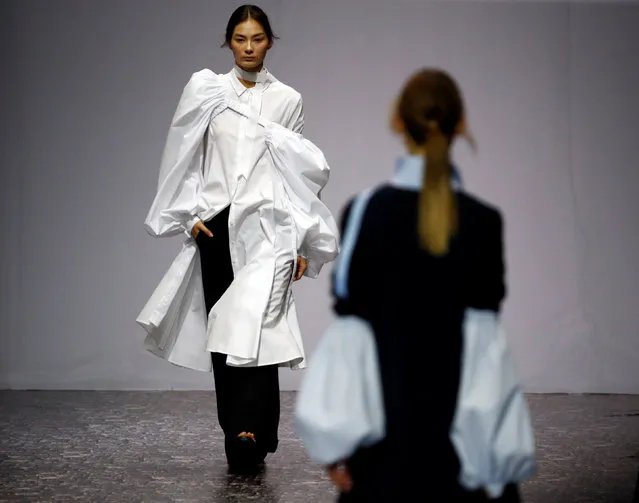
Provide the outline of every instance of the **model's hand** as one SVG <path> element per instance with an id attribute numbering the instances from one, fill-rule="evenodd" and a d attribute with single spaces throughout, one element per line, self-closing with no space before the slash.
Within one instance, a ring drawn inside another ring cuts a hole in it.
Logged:
<path id="1" fill-rule="evenodd" d="M 343 493 L 347 493 L 351 491 L 352 487 L 352 480 L 349 472 L 345 464 L 341 463 L 337 463 L 327 467 L 327 471 L 332 483 L 334 484 L 339 491 Z"/>
<path id="2" fill-rule="evenodd" d="M 308 266 L 308 261 L 303 257 L 298 257 L 297 261 L 296 270 L 294 278 L 295 282 L 302 278 Z"/>
<path id="3" fill-rule="evenodd" d="M 196 239 L 198 235 L 200 232 L 204 232 L 208 237 L 213 237 L 213 233 L 209 230 L 201 220 L 199 220 L 193 227 L 191 232 L 194 239 Z"/>

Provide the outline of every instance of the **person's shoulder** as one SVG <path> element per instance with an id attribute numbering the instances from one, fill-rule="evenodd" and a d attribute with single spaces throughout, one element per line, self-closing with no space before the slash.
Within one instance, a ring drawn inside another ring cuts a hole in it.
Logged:
<path id="1" fill-rule="evenodd" d="M 190 75 L 189 82 L 205 82 L 212 81 L 220 79 L 221 75 L 216 73 L 212 70 L 208 68 L 204 68 L 195 71 Z"/>
<path id="2" fill-rule="evenodd" d="M 475 195 L 462 191 L 459 194 L 460 203 L 465 206 L 465 212 L 474 216 L 478 219 L 485 222 L 489 222 L 493 224 L 501 225 L 503 220 L 502 211 L 497 205 Z"/>
<path id="3" fill-rule="evenodd" d="M 185 92 L 202 96 L 221 95 L 225 92 L 227 85 L 227 76 L 224 74 L 218 74 L 208 68 L 203 68 L 193 72 L 184 87 Z"/>
<path id="4" fill-rule="evenodd" d="M 406 197 L 413 199 L 416 193 L 415 191 L 402 190 L 402 189 L 395 186 L 390 182 L 383 182 L 372 189 L 374 199 L 378 205 L 392 204 L 393 201 L 397 201 Z"/>
<path id="5" fill-rule="evenodd" d="M 205 68 L 192 73 L 187 82 L 183 87 L 176 114 L 180 115 L 185 113 L 188 110 L 193 110 L 197 109 L 203 111 L 212 112 L 215 110 L 221 110 L 224 105 L 227 93 L 227 86 L 222 79 L 223 76 L 217 74 L 208 68 Z"/>
<path id="6" fill-rule="evenodd" d="M 342 219 L 345 223 L 352 216 L 362 221 L 366 216 L 366 220 L 370 220 L 371 212 L 376 213 L 378 208 L 382 208 L 389 203 L 389 200 L 395 198 L 396 192 L 392 186 L 387 183 L 383 183 L 378 185 L 373 186 L 363 189 L 349 197 L 342 208 Z"/>
<path id="7" fill-rule="evenodd" d="M 302 100 L 302 96 L 300 92 L 290 85 L 283 82 L 278 79 L 271 74 L 272 80 L 270 86 L 271 90 L 276 92 L 289 101 L 296 103 Z"/>
<path id="8" fill-rule="evenodd" d="M 351 205 L 358 201 L 358 204 L 365 204 L 366 206 L 377 205 L 386 205 L 399 198 L 403 195 L 404 191 L 399 190 L 391 184 L 387 182 L 383 182 L 378 184 L 362 189 L 347 200 L 347 205 Z"/>

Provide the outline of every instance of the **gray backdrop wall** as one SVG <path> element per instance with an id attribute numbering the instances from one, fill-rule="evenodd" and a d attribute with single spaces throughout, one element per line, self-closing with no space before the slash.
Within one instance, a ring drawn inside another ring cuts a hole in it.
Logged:
<path id="1" fill-rule="evenodd" d="M 520 372 L 529 391 L 608 392 L 639 393 L 639 346 L 636 342 L 639 305 L 638 172 L 639 8 L 638 3 L 446 2 L 362 0 L 263 0 L 280 39 L 267 59 L 270 70 L 305 95 L 307 136 L 323 149 L 334 170 L 324 198 L 336 214 L 350 194 L 389 177 L 401 144 L 387 132 L 388 107 L 408 74 L 425 64 L 445 67 L 459 79 L 467 98 L 470 124 L 480 147 L 476 155 L 461 143 L 455 153 L 469 189 L 503 208 L 506 218 L 509 295 L 503 314 Z M 2 174 L 0 199 L 2 224 L 0 388 L 130 389 L 211 388 L 213 376 L 173 367 L 142 350 L 143 331 L 133 321 L 179 248 L 181 240 L 154 240 L 141 226 L 153 196 L 166 131 L 180 92 L 191 73 L 206 66 L 223 73 L 232 68 L 231 52 L 219 48 L 227 18 L 239 2 L 202 0 L 26 0 L 2 2 Z M 305 280 L 295 285 L 309 354 L 331 318 L 327 268 L 318 281 Z M 301 374 L 282 370 L 283 389 L 296 389 Z"/>

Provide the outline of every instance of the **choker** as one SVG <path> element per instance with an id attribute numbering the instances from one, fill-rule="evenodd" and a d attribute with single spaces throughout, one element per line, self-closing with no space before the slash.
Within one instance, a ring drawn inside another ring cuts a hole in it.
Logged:
<path id="1" fill-rule="evenodd" d="M 239 66 L 235 65 L 234 70 L 237 77 L 245 81 L 250 82 L 258 82 L 261 72 L 248 72 L 240 68 Z"/>

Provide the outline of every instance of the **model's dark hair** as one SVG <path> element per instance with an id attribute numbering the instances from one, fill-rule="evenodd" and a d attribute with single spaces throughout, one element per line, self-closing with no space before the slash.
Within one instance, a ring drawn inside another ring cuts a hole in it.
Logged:
<path id="1" fill-rule="evenodd" d="M 235 28 L 240 24 L 250 19 L 252 19 L 259 23 L 263 28 L 270 43 L 279 38 L 274 34 L 267 14 L 258 6 L 250 4 L 245 4 L 237 8 L 231 15 L 228 22 L 225 35 L 225 41 L 222 47 L 229 46 L 231 42 Z"/>
<path id="2" fill-rule="evenodd" d="M 426 68 L 416 73 L 407 82 L 399 98 L 398 113 L 405 126 L 407 133 L 416 145 L 426 147 L 426 171 L 420 196 L 418 220 L 418 231 L 421 245 L 434 255 L 443 255 L 447 253 L 451 238 L 457 230 L 457 209 L 454 195 L 450 181 L 450 171 L 449 151 L 452 140 L 464 114 L 463 100 L 458 86 L 451 76 L 442 70 Z"/>

